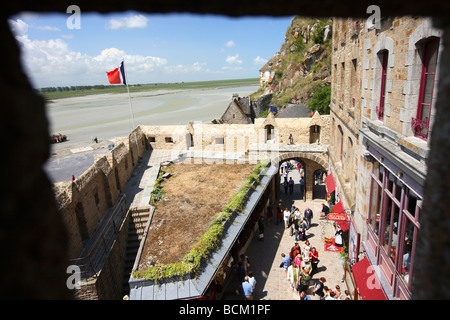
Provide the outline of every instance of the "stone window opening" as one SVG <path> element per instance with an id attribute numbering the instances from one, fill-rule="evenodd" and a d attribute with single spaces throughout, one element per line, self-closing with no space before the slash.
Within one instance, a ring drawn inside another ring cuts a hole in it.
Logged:
<path id="1" fill-rule="evenodd" d="M 380 90 L 380 97 L 379 104 L 376 109 L 377 116 L 378 120 L 383 121 L 384 119 L 384 109 L 385 105 L 386 89 L 387 65 L 388 67 L 388 57 L 389 51 L 387 50 L 383 50 L 379 52 L 378 57 L 381 63 L 381 69 Z"/>
<path id="2" fill-rule="evenodd" d="M 421 56 L 422 65 L 420 83 L 419 96 L 418 101 L 417 114 L 415 118 L 412 118 L 411 125 L 415 136 L 427 140 L 428 138 L 432 104 L 433 104 L 433 96 L 435 81 L 439 44 L 439 39 L 434 37 L 422 44 L 422 48 L 423 50 Z"/>
<path id="3" fill-rule="evenodd" d="M 272 125 L 268 125 L 265 127 L 266 133 L 266 141 L 272 141 L 274 138 L 274 127 Z"/>
<path id="4" fill-rule="evenodd" d="M 310 127 L 310 137 L 309 142 L 312 143 L 320 143 L 320 131 L 321 127 L 318 125 L 313 125 L 311 126 Z"/>

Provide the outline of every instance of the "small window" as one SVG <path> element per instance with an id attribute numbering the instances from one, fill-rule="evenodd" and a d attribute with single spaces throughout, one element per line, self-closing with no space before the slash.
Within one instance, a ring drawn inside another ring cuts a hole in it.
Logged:
<path id="1" fill-rule="evenodd" d="M 149 137 L 149 142 L 156 142 L 156 138 L 154 136 L 150 136 L 152 137 Z"/>
<path id="2" fill-rule="evenodd" d="M 173 141 L 172 137 L 165 137 L 165 142 L 168 143 L 173 143 Z"/>
<path id="3" fill-rule="evenodd" d="M 387 65 L 388 61 L 388 50 L 383 50 L 379 55 L 382 67 L 381 79 L 380 92 L 380 101 L 377 110 L 378 119 L 383 122 L 384 116 L 384 105 L 385 103 L 386 85 Z"/>
<path id="4" fill-rule="evenodd" d="M 215 138 L 215 144 L 224 144 L 224 138 L 222 137 L 218 138 Z"/>

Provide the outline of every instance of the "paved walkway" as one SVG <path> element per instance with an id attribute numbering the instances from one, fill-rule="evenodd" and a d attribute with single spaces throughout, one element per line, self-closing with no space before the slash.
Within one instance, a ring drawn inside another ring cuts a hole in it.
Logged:
<path id="1" fill-rule="evenodd" d="M 275 219 L 270 223 L 266 224 L 264 241 L 259 241 L 256 234 L 246 253 L 250 261 L 250 268 L 254 273 L 257 283 L 254 295 L 254 300 L 299 300 L 299 294 L 291 288 L 284 269 L 279 267 L 282 260 L 281 253 L 288 255 L 295 242 L 295 237 L 290 235 L 289 229 L 284 229 L 284 223 L 276 225 Z M 342 281 L 344 273 L 339 257 L 339 253 L 324 250 L 324 236 L 334 236 L 334 229 L 331 222 L 319 219 L 323 200 L 319 199 L 306 201 L 300 200 L 299 185 L 299 175 L 297 170 L 290 170 L 289 177 L 293 177 L 296 183 L 293 195 L 285 194 L 284 189 L 280 190 L 280 198 L 284 207 L 290 208 L 292 204 L 300 209 L 302 213 L 308 206 L 314 212 L 311 226 L 307 233 L 307 238 L 310 242 L 312 247 L 316 247 L 320 260 L 317 273 L 313 275 L 308 294 L 312 300 L 319 300 L 318 296 L 312 296 L 313 285 L 323 276 L 326 280 L 325 286 L 334 289 L 338 284 L 343 292 L 345 285 Z M 223 299 L 227 300 L 244 299 L 236 294 L 237 280 L 233 277 L 224 292 Z M 298 241 L 303 251 L 304 242 Z"/>

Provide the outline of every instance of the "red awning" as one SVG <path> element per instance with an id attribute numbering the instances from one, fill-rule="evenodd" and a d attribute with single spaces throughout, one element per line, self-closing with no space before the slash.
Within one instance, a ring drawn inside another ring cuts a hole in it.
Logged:
<path id="1" fill-rule="evenodd" d="M 324 181 L 326 186 L 327 194 L 327 196 L 335 190 L 335 184 L 334 179 L 331 173 L 325 178 L 325 180 Z"/>
<path id="2" fill-rule="evenodd" d="M 386 297 L 381 287 L 381 285 L 368 259 L 364 258 L 352 266 L 352 270 L 358 293 L 359 297 L 363 300 L 386 300 Z"/>
<path id="3" fill-rule="evenodd" d="M 332 213 L 345 213 L 343 206 L 341 201 L 337 203 L 332 207 Z"/>
<path id="4" fill-rule="evenodd" d="M 349 230 L 350 226 L 350 221 L 349 221 L 342 204 L 342 202 L 337 202 L 332 208 L 332 213 L 330 213 L 327 217 L 328 220 L 334 220 L 340 227 L 344 232 L 348 230 Z"/>

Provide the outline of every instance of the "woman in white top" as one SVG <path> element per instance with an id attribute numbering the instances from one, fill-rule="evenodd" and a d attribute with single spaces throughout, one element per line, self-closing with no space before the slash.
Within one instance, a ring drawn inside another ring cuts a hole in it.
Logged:
<path id="1" fill-rule="evenodd" d="M 291 286 L 292 289 L 296 291 L 297 285 L 298 274 L 299 270 L 297 264 L 294 263 L 289 266 L 287 273 L 287 277 Z"/>
<path id="2" fill-rule="evenodd" d="M 306 240 L 305 243 L 302 253 L 303 254 L 303 258 L 308 257 L 312 247 L 311 246 L 309 240 Z"/>
<path id="3" fill-rule="evenodd" d="M 286 207 L 283 213 L 283 215 L 285 226 L 285 228 L 288 228 L 290 215 L 291 214 L 289 210 Z"/>

